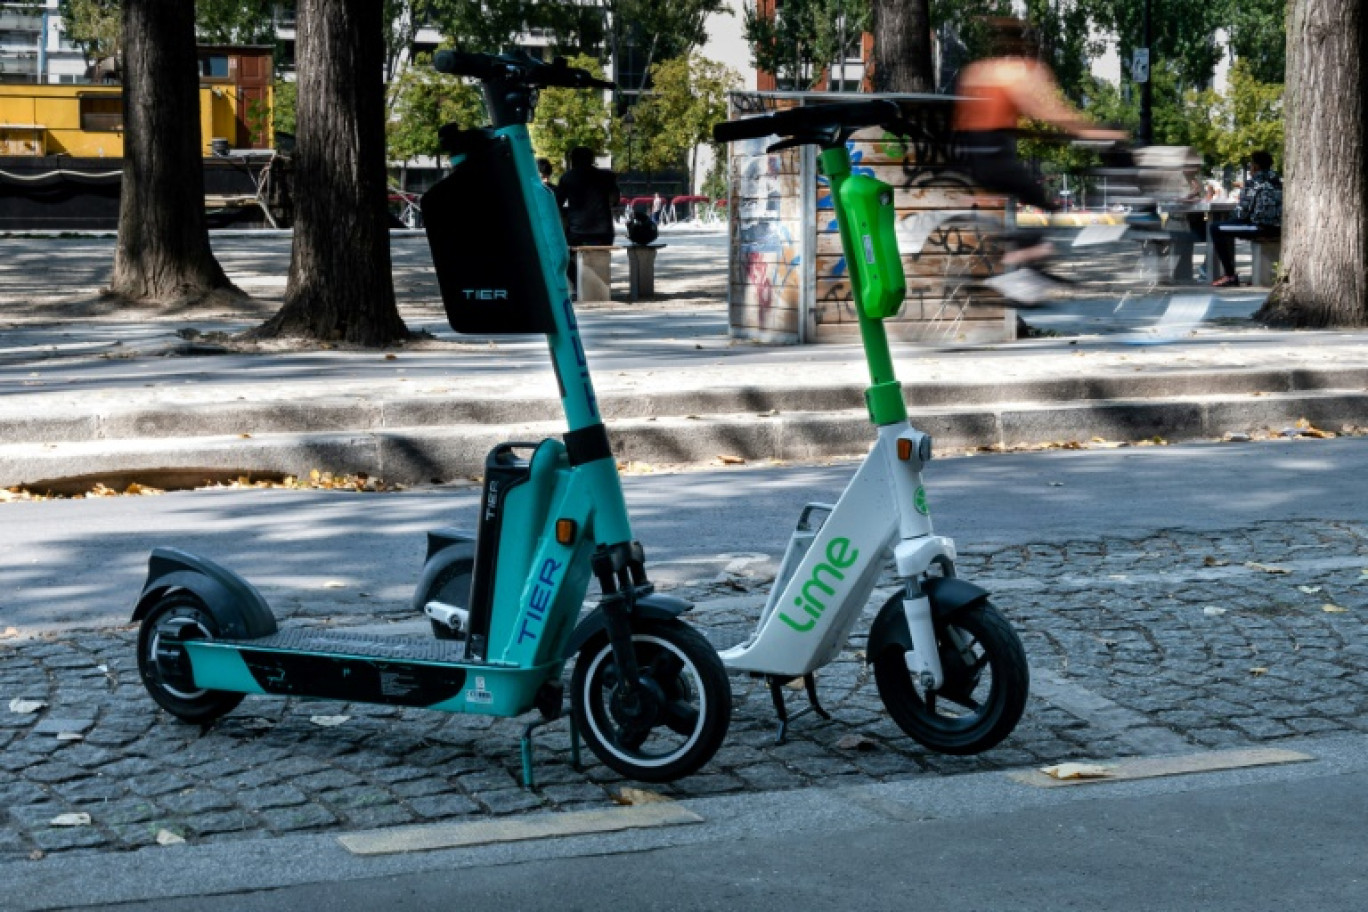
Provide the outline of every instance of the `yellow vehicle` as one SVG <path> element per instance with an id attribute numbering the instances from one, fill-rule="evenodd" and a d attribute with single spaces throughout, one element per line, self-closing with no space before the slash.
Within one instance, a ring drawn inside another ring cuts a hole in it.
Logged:
<path id="1" fill-rule="evenodd" d="M 120 158 L 123 154 L 123 90 L 118 84 L 0 84 L 0 156 L 66 156 L 82 158 Z M 212 156 L 215 139 L 228 148 L 271 149 L 273 141 L 271 126 L 273 68 L 271 47 L 248 46 L 200 46 L 199 51 L 200 73 L 200 118 L 203 155 Z"/>

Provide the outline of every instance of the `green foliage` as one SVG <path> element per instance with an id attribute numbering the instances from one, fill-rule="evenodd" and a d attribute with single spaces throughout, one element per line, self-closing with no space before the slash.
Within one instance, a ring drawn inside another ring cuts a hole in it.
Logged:
<path id="1" fill-rule="evenodd" d="M 1231 3 L 1229 28 L 1232 48 L 1238 60 L 1246 61 L 1251 77 L 1265 84 L 1284 83 L 1286 57 L 1285 0 L 1241 0 Z"/>
<path id="2" fill-rule="evenodd" d="M 634 123 L 630 136 L 632 148 L 627 147 L 628 133 L 620 118 L 614 120 L 613 161 L 631 160 L 634 167 L 645 170 L 662 170 L 672 168 L 689 159 L 696 147 L 711 140 L 712 126 L 727 118 L 727 92 L 740 84 L 741 76 L 734 69 L 695 53 L 653 65 L 650 72 L 651 90 L 632 108 Z"/>
<path id="3" fill-rule="evenodd" d="M 1185 98 L 1189 121 L 1194 125 L 1190 143 L 1203 153 L 1209 166 L 1242 166 L 1253 151 L 1266 150 L 1274 156 L 1276 166 L 1281 159 L 1284 141 L 1283 85 L 1261 82 L 1253 75 L 1254 65 L 1239 59 L 1231 70 L 1226 94 L 1222 96 L 1212 91 L 1192 92 Z"/>
<path id="4" fill-rule="evenodd" d="M 66 37 L 80 48 L 88 61 L 94 61 L 106 57 L 119 55 L 121 48 L 121 3 L 117 0 L 60 0 L 59 9 Z"/>
<path id="5" fill-rule="evenodd" d="M 608 14 L 612 47 L 630 57 L 640 68 L 642 75 L 640 84 L 620 86 L 633 93 L 642 91 L 649 85 L 651 68 L 655 63 L 686 56 L 707 41 L 705 23 L 710 15 L 731 12 L 725 0 L 608 0 L 604 7 Z"/>
<path id="6" fill-rule="evenodd" d="M 536 155 L 549 159 L 558 170 L 564 169 L 569 151 L 576 146 L 585 146 L 599 153 L 606 149 L 609 132 L 609 107 L 601 91 L 588 89 L 548 88 L 541 92 L 535 118 L 529 127 Z M 597 60 L 585 55 L 579 55 L 568 59 L 568 65 L 586 70 L 599 78 L 603 78 L 603 69 Z"/>
<path id="7" fill-rule="evenodd" d="M 847 53 L 858 45 L 860 34 L 869 27 L 871 0 L 786 0 L 778 14 L 772 17 L 761 14 L 748 5 L 744 14 L 744 32 L 752 52 L 752 60 L 758 69 L 775 75 L 781 86 L 803 89 L 813 88 L 827 66 L 841 56 L 842 39 L 846 44 Z"/>
<path id="8" fill-rule="evenodd" d="M 195 0 L 197 34 L 201 42 L 211 44 L 273 45 L 276 39 L 273 20 L 274 0 Z"/>
<path id="9" fill-rule="evenodd" d="M 291 81 L 277 80 L 274 85 L 273 92 L 273 100 L 272 123 L 274 133 L 277 137 L 282 133 L 287 133 L 293 135 L 296 131 L 296 117 L 297 83 Z"/>
<path id="10" fill-rule="evenodd" d="M 393 161 L 407 161 L 417 157 L 442 154 L 437 132 L 445 123 L 457 123 L 464 127 L 474 127 L 485 121 L 483 104 L 478 89 L 456 77 L 438 73 L 432 68 L 430 55 L 422 54 L 389 87 L 389 106 L 392 113 L 386 127 L 388 158 Z"/>

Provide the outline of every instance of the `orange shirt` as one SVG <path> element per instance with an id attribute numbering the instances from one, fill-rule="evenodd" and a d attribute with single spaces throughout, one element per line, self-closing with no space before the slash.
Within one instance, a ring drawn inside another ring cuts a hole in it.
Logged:
<path id="1" fill-rule="evenodd" d="M 1065 129 L 1079 126 L 1084 118 L 1064 100 L 1058 85 L 1048 67 L 1033 58 L 1008 57 L 977 61 L 963 68 L 955 92 L 967 100 L 956 105 L 953 121 L 954 130 L 974 132 L 1016 129 L 1023 117 L 1035 118 Z"/>

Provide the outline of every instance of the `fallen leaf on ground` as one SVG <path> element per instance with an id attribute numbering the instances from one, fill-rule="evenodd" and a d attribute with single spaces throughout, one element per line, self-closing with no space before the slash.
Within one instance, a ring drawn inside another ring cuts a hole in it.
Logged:
<path id="1" fill-rule="evenodd" d="M 1322 605 L 1322 611 L 1326 613 L 1347 613 L 1349 609 L 1332 603 L 1327 603 Z"/>
<path id="2" fill-rule="evenodd" d="M 1105 778 L 1111 776 L 1111 769 L 1102 765 L 1073 762 L 1069 762 L 1041 768 L 1041 772 L 1057 780 L 1069 780 Z"/>
<path id="3" fill-rule="evenodd" d="M 351 717 L 347 715 L 314 715 L 309 718 L 312 723 L 321 727 L 334 727 L 342 724 L 349 720 Z"/>
<path id="4" fill-rule="evenodd" d="M 166 846 L 181 844 L 185 843 L 185 839 L 170 830 L 164 829 L 160 829 L 156 836 L 156 841 L 159 845 Z"/>
<path id="5" fill-rule="evenodd" d="M 1292 573 L 1289 569 L 1275 565 L 1264 564 L 1258 562 L 1246 561 L 1243 565 L 1247 568 L 1260 571 L 1271 574 L 1277 574 L 1284 575 Z"/>
<path id="6" fill-rule="evenodd" d="M 30 714 L 35 713 L 47 706 L 46 702 L 35 700 L 27 700 L 20 698 L 13 698 L 9 704 L 9 708 L 12 713 L 19 714 Z"/>
<path id="7" fill-rule="evenodd" d="M 89 826 L 92 822 L 91 816 L 87 813 L 82 812 L 80 813 L 72 813 L 62 814 L 55 817 L 50 821 L 50 826 L 65 827 Z"/>
<path id="8" fill-rule="evenodd" d="M 839 739 L 836 745 L 837 748 L 845 750 L 853 750 L 863 752 L 873 751 L 877 749 L 877 743 L 870 739 L 860 734 L 848 734 Z"/>
<path id="9" fill-rule="evenodd" d="M 668 802 L 672 799 L 648 790 L 629 787 L 622 787 L 614 798 L 615 803 L 629 806 Z"/>

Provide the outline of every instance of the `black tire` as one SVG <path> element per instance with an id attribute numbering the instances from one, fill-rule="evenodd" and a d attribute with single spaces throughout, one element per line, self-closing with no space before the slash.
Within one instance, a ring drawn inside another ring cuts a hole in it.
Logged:
<path id="1" fill-rule="evenodd" d="M 728 730 L 731 713 L 731 692 L 728 676 L 715 650 L 700 633 L 678 620 L 642 622 L 634 629 L 633 642 L 644 684 L 664 703 L 661 714 L 647 729 L 621 726 L 612 704 L 617 687 L 616 663 L 606 635 L 601 634 L 589 640 L 577 655 L 572 678 L 572 716 L 590 749 L 605 765 L 626 777 L 647 782 L 669 782 L 693 774 L 714 756 Z"/>
<path id="2" fill-rule="evenodd" d="M 218 625 L 201 599 L 192 593 L 183 590 L 171 592 L 156 602 L 145 616 L 139 631 L 138 644 L 138 667 L 143 683 L 156 703 L 173 715 L 188 723 L 207 724 L 233 710 L 245 698 L 242 693 L 197 689 L 190 678 L 189 665 L 183 649 L 176 649 L 176 643 L 197 639 L 213 639 L 219 634 Z"/>
<path id="3" fill-rule="evenodd" d="M 469 609 L 473 577 L 474 560 L 466 558 L 456 561 L 441 571 L 423 594 L 418 604 L 425 606 L 430 602 L 435 600 L 454 607 Z M 435 637 L 439 639 L 453 640 L 462 638 L 463 634 L 459 634 L 434 620 L 429 620 Z"/>
<path id="4" fill-rule="evenodd" d="M 880 697 L 896 724 L 909 736 L 931 750 L 950 755 L 975 755 L 996 746 L 1013 731 L 1024 711 L 1029 689 L 1029 672 L 1024 650 L 1016 633 L 991 603 L 985 602 L 955 611 L 947 620 L 936 622 L 937 641 L 946 682 L 938 691 L 928 693 L 914 679 L 907 666 L 904 651 L 894 645 L 874 657 L 875 680 Z M 963 652 L 967 648 L 975 658 L 967 662 Z M 894 597 L 901 608 L 901 594 Z"/>

